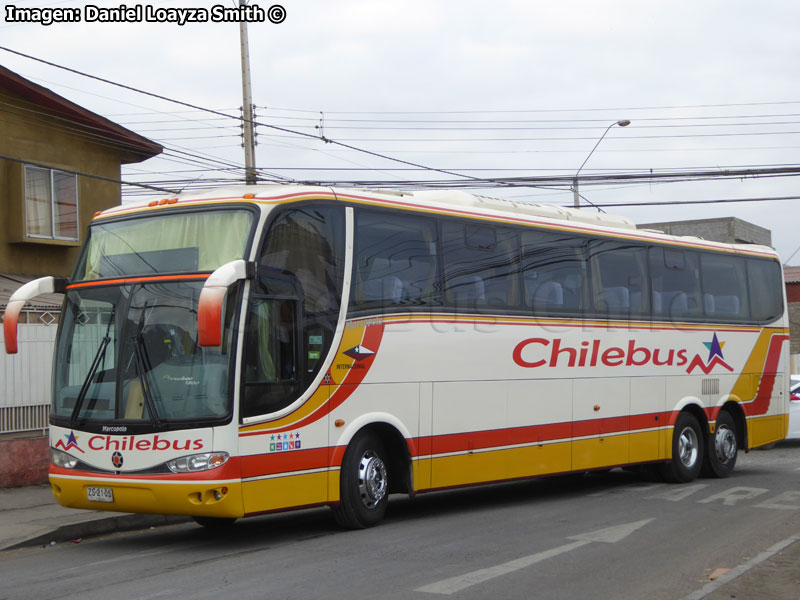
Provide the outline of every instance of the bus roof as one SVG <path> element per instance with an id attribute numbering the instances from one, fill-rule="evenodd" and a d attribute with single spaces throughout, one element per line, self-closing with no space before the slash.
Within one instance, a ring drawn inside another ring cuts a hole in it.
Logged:
<path id="1" fill-rule="evenodd" d="M 108 209 L 94 216 L 99 219 L 145 212 L 155 208 L 240 202 L 271 205 L 321 198 L 427 212 L 514 221 L 522 223 L 561 227 L 579 232 L 602 234 L 663 243 L 674 243 L 719 250 L 731 250 L 754 254 L 776 256 L 773 248 L 749 244 L 731 244 L 706 240 L 698 237 L 669 235 L 653 229 L 638 229 L 634 222 L 625 217 L 583 209 L 578 209 L 546 204 L 534 204 L 481 196 L 458 190 L 404 190 L 344 188 L 288 184 L 269 184 L 265 185 L 240 185 L 185 192 L 176 196 L 143 202 L 125 204 Z"/>

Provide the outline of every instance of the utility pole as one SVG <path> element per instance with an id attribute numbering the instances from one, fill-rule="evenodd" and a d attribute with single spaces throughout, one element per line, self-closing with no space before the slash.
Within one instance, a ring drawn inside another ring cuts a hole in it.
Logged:
<path id="1" fill-rule="evenodd" d="M 240 34 L 243 104 L 243 129 L 246 173 L 245 180 L 247 184 L 255 184 L 257 180 L 257 173 L 255 165 L 254 113 L 253 109 L 249 59 L 249 48 L 246 21 L 240 21 Z M 246 0 L 239 0 L 240 6 L 246 6 Z"/>

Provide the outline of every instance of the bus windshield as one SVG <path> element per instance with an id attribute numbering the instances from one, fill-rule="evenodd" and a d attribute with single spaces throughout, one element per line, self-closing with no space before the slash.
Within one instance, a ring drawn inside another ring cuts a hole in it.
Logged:
<path id="1" fill-rule="evenodd" d="M 230 414 L 229 376 L 233 310 L 225 308 L 223 343 L 220 347 L 202 348 L 197 344 L 197 305 L 203 282 L 160 282 L 143 284 L 86 288 L 68 291 L 56 353 L 52 416 L 73 426 L 77 422 L 93 421 L 102 423 L 123 422 L 147 428 L 223 419 Z M 227 305 L 233 306 L 236 292 L 232 289 Z"/>
<path id="2" fill-rule="evenodd" d="M 253 217 L 248 210 L 214 210 L 199 212 L 186 212 L 148 216 L 111 222 L 97 222 L 91 226 L 88 240 L 72 280 L 81 281 L 113 277 L 205 271 L 211 271 L 228 262 L 242 257 L 249 238 Z"/>

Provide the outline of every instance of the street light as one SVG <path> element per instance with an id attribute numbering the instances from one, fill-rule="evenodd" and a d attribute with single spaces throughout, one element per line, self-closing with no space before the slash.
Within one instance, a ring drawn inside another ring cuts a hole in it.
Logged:
<path id="1" fill-rule="evenodd" d="M 574 208 L 579 208 L 580 204 L 580 199 L 578 187 L 578 176 L 583 167 L 591 156 L 600 143 L 612 127 L 616 125 L 620 127 L 627 127 L 632 121 L 625 119 L 611 123 L 606 129 L 579 168 L 574 177 L 573 185 L 574 203 Z"/>

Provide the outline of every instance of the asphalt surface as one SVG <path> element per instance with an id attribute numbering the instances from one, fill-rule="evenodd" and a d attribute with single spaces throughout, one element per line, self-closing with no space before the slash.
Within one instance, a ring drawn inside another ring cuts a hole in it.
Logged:
<path id="1" fill-rule="evenodd" d="M 640 597 L 635 589 L 606 594 L 608 582 L 568 581 L 582 566 L 609 579 L 635 578 L 637 566 L 660 562 L 663 573 L 674 573 L 674 587 L 669 580 L 654 584 L 647 598 L 703 599 L 741 598 L 800 599 L 800 442 L 786 442 L 773 449 L 742 455 L 734 476 L 725 480 L 701 480 L 685 485 L 670 486 L 617 471 L 585 478 L 554 479 L 421 496 L 415 500 L 393 499 L 387 523 L 367 532 L 338 532 L 326 510 L 243 520 L 225 538 L 216 538 L 185 518 L 71 510 L 56 505 L 48 486 L 0 490 L 0 560 L 0 581 L 16 581 L 17 596 L 0 586 L 0 598 L 30 598 L 23 583 L 44 567 L 63 546 L 58 563 L 91 564 L 134 564 L 143 556 L 158 555 L 149 563 L 159 582 L 137 577 L 134 590 L 144 590 L 142 598 L 160 596 L 165 589 L 181 589 L 170 574 L 190 571 L 198 586 L 197 598 L 220 592 L 200 565 L 228 566 L 239 576 L 241 597 L 254 597 L 247 573 L 261 563 L 280 566 L 288 583 L 274 586 L 278 597 L 367 597 L 354 582 L 382 570 L 390 583 L 383 596 L 433 598 L 449 595 L 461 598 L 482 598 L 490 588 L 497 597 Z M 670 529 L 677 529 L 675 515 L 694 515 L 691 544 L 699 550 L 701 562 L 680 547 L 690 538 L 670 535 Z M 50 587 L 31 588 L 43 597 L 55 597 L 60 578 L 54 577 Z M 80 597 L 108 597 L 110 587 Z M 527 553 L 502 540 L 523 540 Z M 419 581 L 404 581 L 402 571 L 419 574 Z M 572 519 L 564 517 L 574 504 L 581 514 Z M 568 591 L 557 594 L 541 593 L 561 587 Z M 390 575 L 395 564 L 402 575 Z M 350 590 L 340 596 L 331 589 Z M 239 586 L 228 582 L 233 593 Z"/>

